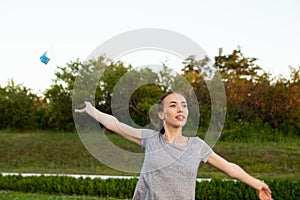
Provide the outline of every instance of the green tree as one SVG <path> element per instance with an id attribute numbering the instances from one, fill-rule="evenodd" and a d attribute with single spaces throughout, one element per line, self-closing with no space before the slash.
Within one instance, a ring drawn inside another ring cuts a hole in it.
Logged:
<path id="1" fill-rule="evenodd" d="M 74 128 L 72 114 L 72 107 L 78 107 L 83 106 L 84 101 L 90 101 L 94 102 L 97 109 L 110 114 L 117 114 L 112 112 L 113 105 L 119 113 L 130 113 L 131 117 L 136 124 L 143 125 L 147 124 L 149 119 L 148 111 L 152 104 L 157 101 L 159 95 L 164 87 L 154 85 L 160 84 L 158 75 L 148 68 L 136 70 L 129 66 L 125 66 L 122 61 L 115 62 L 103 56 L 96 58 L 83 63 L 79 61 L 67 63 L 66 67 L 58 67 L 59 71 L 56 74 L 56 78 L 50 89 L 45 93 L 45 97 L 50 101 L 47 107 L 47 113 L 49 128 L 57 130 L 71 130 Z M 117 98 L 118 94 L 122 96 L 112 105 L 112 97 Z M 127 99 L 123 98 L 124 94 L 130 97 Z M 127 115 L 119 114 L 121 118 Z M 142 87 L 145 82 L 146 86 Z M 145 120 L 140 120 L 145 117 Z M 149 85 L 146 83 L 152 83 Z"/>
<path id="2" fill-rule="evenodd" d="M 76 61 L 67 63 L 66 66 L 58 67 L 58 70 L 55 74 L 56 78 L 54 79 L 50 89 L 45 92 L 45 96 L 49 102 L 47 108 L 48 128 L 56 130 L 71 131 L 75 129 L 74 125 L 72 111 L 72 98 L 75 95 L 80 98 L 80 105 L 85 101 L 90 101 L 94 100 L 97 102 L 96 107 L 99 109 L 103 109 L 109 112 L 108 105 L 110 102 L 110 97 L 113 81 L 117 80 L 116 77 L 111 77 L 109 66 L 114 66 L 113 62 L 109 59 L 101 55 L 98 59 L 85 62 L 81 62 L 78 58 Z M 114 69 L 112 70 L 119 74 L 120 67 L 118 63 Z M 79 102 L 73 102 L 73 106 L 79 107 Z M 73 94 L 75 90 L 78 94 Z M 76 88 L 73 87 L 76 82 Z"/>
<path id="3" fill-rule="evenodd" d="M 258 65 L 254 63 L 257 61 L 257 58 L 251 57 L 245 57 L 240 48 L 233 50 L 233 52 L 232 53 L 227 55 L 223 55 L 223 50 L 221 47 L 219 50 L 219 55 L 215 57 L 215 65 L 216 67 L 220 72 L 223 78 L 224 82 L 232 81 L 238 79 L 246 79 L 250 81 L 250 82 L 254 82 L 258 79 L 260 78 L 260 73 L 263 72 L 262 68 Z"/>
<path id="4" fill-rule="evenodd" d="M 166 86 L 162 83 L 158 73 L 153 72 L 149 67 L 147 67 L 140 69 L 136 69 L 129 67 L 127 72 L 117 79 L 114 86 L 113 95 L 111 106 L 114 112 L 113 114 L 124 123 L 132 125 L 145 126 L 149 124 L 151 119 L 150 118 L 149 110 L 153 105 L 157 104 L 159 98 L 165 90 Z M 154 118 L 152 122 L 156 123 Z M 165 78 L 163 81 L 167 81 Z M 156 117 L 153 114 L 152 117 Z"/>
<path id="5" fill-rule="evenodd" d="M 70 131 L 74 130 L 74 126 L 72 114 L 72 104 L 70 91 L 66 90 L 67 89 L 62 86 L 62 84 L 59 85 L 55 84 L 56 85 L 52 85 L 50 89 L 45 93 L 45 97 L 49 100 L 49 103 L 47 107 L 47 112 L 46 116 L 48 120 L 47 125 L 48 129 L 54 130 L 57 131 Z"/>
<path id="6" fill-rule="evenodd" d="M 12 79 L 5 88 L 0 88 L 0 114 L 1 112 L 0 121 L 0 129 L 4 129 L 21 130 L 21 131 L 33 129 L 35 128 L 35 119 L 34 112 L 36 111 L 35 102 L 36 98 L 37 100 L 37 95 L 33 94 L 30 89 L 20 84 L 16 86 Z"/>
<path id="7" fill-rule="evenodd" d="M 48 102 L 46 109 L 47 128 L 52 130 L 61 131 L 70 131 L 74 130 L 74 126 L 72 114 L 72 101 L 71 99 L 73 87 L 76 76 L 78 74 L 79 68 L 83 65 L 78 59 L 74 62 L 67 63 L 67 66 L 63 67 L 58 67 L 58 71 L 55 73 L 56 79 L 53 80 L 53 84 L 51 85 L 50 89 L 46 90 L 44 94 Z"/>
<path id="8" fill-rule="evenodd" d="M 132 67 L 127 67 L 120 61 L 113 63 L 111 60 L 110 63 L 107 63 L 107 66 L 104 71 L 99 78 L 99 81 L 97 81 L 97 90 L 95 96 L 96 94 L 96 99 L 95 99 L 97 103 L 96 107 L 102 111 L 111 114 L 111 99 L 114 92 L 115 86 L 125 73 L 127 73 L 131 68 Z M 125 86 L 127 85 L 122 85 Z"/>

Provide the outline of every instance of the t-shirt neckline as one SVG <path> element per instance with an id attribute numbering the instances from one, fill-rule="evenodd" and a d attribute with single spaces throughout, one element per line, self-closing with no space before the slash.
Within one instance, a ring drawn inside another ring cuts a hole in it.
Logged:
<path id="1" fill-rule="evenodd" d="M 179 148 L 184 148 L 190 145 L 191 139 L 190 137 L 186 137 L 188 138 L 188 142 L 186 144 L 182 145 L 173 144 L 168 142 L 163 138 L 163 134 L 161 133 L 159 133 L 160 138 L 163 142 L 164 143 L 167 145 L 172 146 Z"/>

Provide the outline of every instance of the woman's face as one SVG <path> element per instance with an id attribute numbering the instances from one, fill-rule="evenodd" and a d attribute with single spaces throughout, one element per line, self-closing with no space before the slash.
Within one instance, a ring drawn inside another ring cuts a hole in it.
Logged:
<path id="1" fill-rule="evenodd" d="M 168 95 L 162 102 L 162 108 L 163 108 L 161 112 L 159 112 L 159 117 L 164 121 L 164 125 L 171 126 L 176 128 L 183 127 L 186 123 L 188 115 L 188 109 L 186 100 L 182 95 L 175 93 Z"/>

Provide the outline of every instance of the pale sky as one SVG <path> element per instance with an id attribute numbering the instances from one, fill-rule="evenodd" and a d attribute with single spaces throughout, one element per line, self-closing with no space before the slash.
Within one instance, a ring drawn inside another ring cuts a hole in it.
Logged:
<path id="1" fill-rule="evenodd" d="M 13 79 L 16 84 L 22 84 L 36 92 L 41 92 L 50 87 L 57 66 L 65 66 L 65 64 L 78 58 L 82 61 L 98 46 L 112 37 L 131 30 L 143 28 L 158 28 L 171 30 L 187 36 L 201 46 L 211 58 L 217 55 L 220 47 L 224 49 L 225 54 L 230 53 L 239 46 L 247 57 L 255 57 L 259 59 L 257 63 L 262 66 L 264 70 L 276 76 L 280 74 L 287 77 L 290 73 L 289 66 L 296 67 L 300 66 L 300 1 L 296 0 L 205 0 L 187 0 L 183 1 L 167 0 L 153 0 L 149 1 L 143 0 L 124 1 L 78 0 L 2 0 L 0 7 L 0 87 L 6 86 L 9 79 Z M 53 51 L 50 62 L 46 65 L 40 62 L 39 57 L 50 47 Z"/>

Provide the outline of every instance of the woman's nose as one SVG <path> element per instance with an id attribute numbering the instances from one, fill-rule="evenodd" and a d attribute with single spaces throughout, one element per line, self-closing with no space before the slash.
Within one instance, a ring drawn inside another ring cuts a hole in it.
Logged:
<path id="1" fill-rule="evenodd" d="M 183 112 L 183 106 L 178 106 L 178 110 L 176 111 L 180 112 Z"/>

